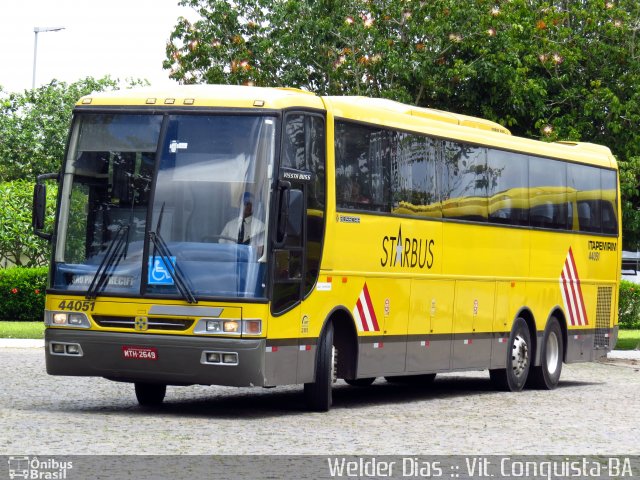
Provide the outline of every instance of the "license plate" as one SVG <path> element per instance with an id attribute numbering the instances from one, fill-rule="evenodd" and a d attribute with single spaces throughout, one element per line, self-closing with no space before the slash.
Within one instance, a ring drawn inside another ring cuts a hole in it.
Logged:
<path id="1" fill-rule="evenodd" d="M 158 353 L 157 348 L 153 347 L 145 347 L 127 346 L 123 346 L 122 348 L 124 359 L 149 360 L 158 360 Z"/>

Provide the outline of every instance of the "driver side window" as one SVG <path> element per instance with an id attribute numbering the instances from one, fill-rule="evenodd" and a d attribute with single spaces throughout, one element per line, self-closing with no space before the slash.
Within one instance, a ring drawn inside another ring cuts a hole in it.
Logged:
<path id="1" fill-rule="evenodd" d="M 284 128 L 281 167 L 311 173 L 311 181 L 291 181 L 292 188 L 302 190 L 304 197 L 305 222 L 300 237 L 289 236 L 284 249 L 275 252 L 274 297 L 272 307 L 274 313 L 282 313 L 292 307 L 302 298 L 310 293 L 317 279 L 319 271 L 324 230 L 326 184 L 325 173 L 325 151 L 326 147 L 325 120 L 321 115 L 308 113 L 290 113 L 285 117 Z"/>

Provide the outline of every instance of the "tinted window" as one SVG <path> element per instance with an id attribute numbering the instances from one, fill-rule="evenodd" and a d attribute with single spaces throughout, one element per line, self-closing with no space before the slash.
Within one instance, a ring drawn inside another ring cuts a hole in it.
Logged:
<path id="1" fill-rule="evenodd" d="M 618 232 L 617 205 L 617 177 L 615 171 L 605 170 L 601 170 L 601 184 L 602 192 L 601 215 L 602 232 L 608 234 L 615 234 Z"/>
<path id="2" fill-rule="evenodd" d="M 537 157 L 529 157 L 529 187 L 530 221 L 531 226 L 543 228 L 562 229 L 571 228 L 573 214 L 567 193 L 566 172 L 566 163 L 549 159 Z"/>
<path id="3" fill-rule="evenodd" d="M 295 113 L 287 114 L 284 124 L 282 167 L 298 170 L 311 173 L 311 181 L 291 181 L 292 188 L 302 190 L 305 196 L 306 222 L 301 236 L 288 235 L 285 248 L 274 252 L 274 290 L 272 308 L 275 313 L 283 312 L 300 300 L 300 284 L 304 279 L 303 295 L 309 293 L 315 284 L 319 271 L 324 231 L 325 185 L 325 127 L 324 118 L 318 115 Z"/>
<path id="4" fill-rule="evenodd" d="M 601 232 L 601 211 L 602 197 L 600 189 L 601 182 L 599 169 L 589 166 L 574 164 L 568 164 L 567 169 L 567 177 L 569 189 L 569 194 L 576 206 L 576 214 L 574 218 L 574 229 L 585 232 Z"/>
<path id="5" fill-rule="evenodd" d="M 424 217 L 441 217 L 441 212 L 436 187 L 436 140 L 427 137 L 400 132 L 394 136 L 391 169 L 392 201 L 394 213 Z"/>
<path id="6" fill-rule="evenodd" d="M 489 222 L 513 225 L 528 225 L 529 221 L 528 168 L 528 156 L 510 152 L 490 149 L 488 153 L 488 162 L 487 175 L 489 186 Z"/>
<path id="7" fill-rule="evenodd" d="M 390 202 L 389 171 L 392 146 L 392 133 L 388 130 L 343 122 L 337 122 L 335 136 L 336 166 L 337 203 L 339 208 L 367 210 L 386 212 L 390 212 Z"/>
<path id="8" fill-rule="evenodd" d="M 488 216 L 487 196 L 490 180 L 488 174 L 486 159 L 486 149 L 452 141 L 442 141 L 441 181 L 442 217 L 467 220 L 486 221 Z"/>
<path id="9" fill-rule="evenodd" d="M 487 148 L 449 140 L 441 140 L 422 135 L 344 122 L 336 122 L 336 183 L 338 208 L 368 210 L 420 217 L 442 217 L 451 219 L 541 228 L 617 234 L 617 172 L 552 159 Z"/>

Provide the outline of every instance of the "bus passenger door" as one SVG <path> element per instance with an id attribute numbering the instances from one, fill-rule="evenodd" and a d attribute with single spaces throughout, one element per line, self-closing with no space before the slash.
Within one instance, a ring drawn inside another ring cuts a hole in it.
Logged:
<path id="1" fill-rule="evenodd" d="M 296 383 L 310 382 L 313 378 L 316 354 L 316 339 L 323 319 L 318 316 L 307 315 L 301 304 L 312 292 L 318 278 L 321 258 L 325 224 L 325 197 L 326 193 L 325 174 L 325 121 L 323 115 L 305 112 L 287 112 L 282 131 L 282 151 L 278 178 L 279 186 L 278 196 L 288 189 L 291 195 L 302 195 L 300 232 L 287 232 L 283 239 L 276 239 L 272 257 L 272 313 L 277 317 L 279 311 L 286 311 L 287 322 L 282 327 L 290 343 L 294 344 L 295 356 L 284 370 L 293 371 Z M 297 213 L 290 210 L 288 215 L 293 216 Z M 274 318 L 270 322 L 279 322 L 279 318 Z"/>

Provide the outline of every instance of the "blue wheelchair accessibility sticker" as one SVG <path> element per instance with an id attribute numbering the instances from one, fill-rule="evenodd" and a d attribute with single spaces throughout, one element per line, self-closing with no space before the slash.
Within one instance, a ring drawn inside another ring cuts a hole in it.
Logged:
<path id="1" fill-rule="evenodd" d="M 162 257 L 156 256 L 154 257 L 149 257 L 148 278 L 148 285 L 174 285 L 173 275 L 175 271 L 176 256 L 168 257 L 168 262 L 166 257 Z"/>

